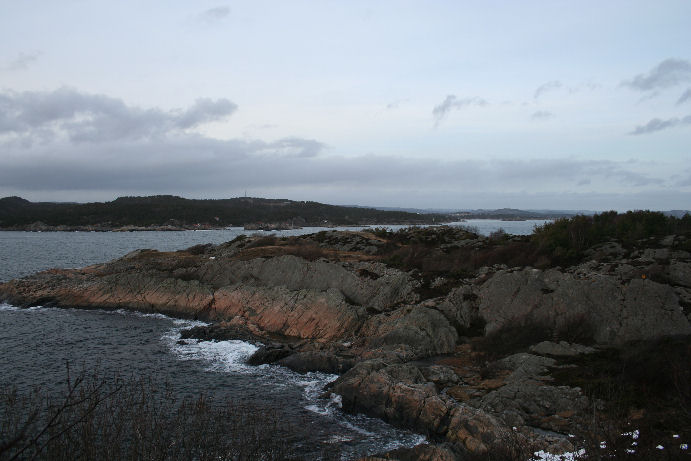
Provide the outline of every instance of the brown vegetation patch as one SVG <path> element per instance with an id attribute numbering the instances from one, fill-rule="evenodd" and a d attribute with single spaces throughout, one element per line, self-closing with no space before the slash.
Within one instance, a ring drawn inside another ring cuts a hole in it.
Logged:
<path id="1" fill-rule="evenodd" d="M 233 258 L 238 260 L 245 261 L 257 258 L 271 258 L 287 254 L 285 247 L 279 246 L 263 246 L 259 247 L 251 247 L 245 248 L 236 253 Z"/>

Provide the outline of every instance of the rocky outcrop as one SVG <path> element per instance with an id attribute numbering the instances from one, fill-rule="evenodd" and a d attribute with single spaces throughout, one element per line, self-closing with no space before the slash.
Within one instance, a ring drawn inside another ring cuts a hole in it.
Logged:
<path id="1" fill-rule="evenodd" d="M 503 379 L 503 385 L 478 398 L 468 401 L 469 405 L 485 409 L 497 414 L 508 424 L 519 427 L 527 425 L 561 433 L 567 432 L 571 423 L 570 418 L 577 412 L 583 412 L 587 407 L 588 401 L 578 388 L 550 385 L 549 370 L 558 364 L 555 359 L 524 353 L 518 353 L 505 358 L 495 363 L 497 368 L 508 374 Z"/>
<path id="2" fill-rule="evenodd" d="M 557 389 L 551 392 L 551 386 L 534 387 L 527 391 L 522 388 L 517 378 L 501 388 L 508 389 L 499 395 L 498 391 L 488 394 L 483 400 L 471 402 L 460 402 L 447 393 L 441 392 L 425 375 L 419 367 L 411 363 L 399 363 L 389 364 L 382 360 L 373 360 L 360 363 L 332 383 L 332 390 L 340 395 L 345 409 L 365 412 L 392 422 L 415 428 L 433 438 L 446 440 L 466 451 L 481 453 L 497 450 L 511 439 L 513 443 L 559 452 L 572 448 L 566 437 L 547 436 L 526 426 L 526 421 L 519 416 L 511 417 L 503 414 L 512 410 L 517 415 L 530 413 L 531 407 L 520 411 L 520 404 L 528 405 L 531 399 L 536 399 L 536 405 L 550 406 L 550 402 L 557 402 L 561 405 L 552 407 L 551 412 L 570 407 L 567 400 L 575 395 L 582 401 L 586 400 L 577 390 L 569 389 L 570 394 Z M 531 375 L 526 373 L 521 375 L 524 381 Z M 537 414 L 542 414 L 541 409 L 537 409 Z M 514 396 L 511 402 L 511 392 Z"/>
<path id="3" fill-rule="evenodd" d="M 499 421 L 485 413 L 467 406 L 457 405 L 452 398 L 438 393 L 434 385 L 426 380 L 424 376 L 416 366 L 404 363 L 388 364 L 380 359 L 361 363 L 339 378 L 333 385 L 332 390 L 342 396 L 344 409 L 364 411 L 371 415 L 398 422 L 433 436 L 443 437 L 450 441 L 460 443 L 469 450 L 479 452 L 487 451 L 487 447 L 496 440 L 503 427 Z"/>
<path id="4" fill-rule="evenodd" d="M 598 347 L 691 332 L 687 309 L 691 302 L 690 257 L 669 245 L 631 253 L 616 243 L 601 244 L 587 253 L 594 259 L 568 269 L 511 268 L 500 265 L 482 268 L 464 280 L 443 275 L 428 278 L 418 270 L 404 271 L 379 261 L 378 251 L 389 244 L 370 234 L 325 233 L 297 242 L 265 238 L 241 239 L 218 246 L 200 246 L 172 254 L 140 249 L 114 261 L 77 270 L 51 270 L 0 285 L 0 299 L 14 304 L 137 309 L 211 321 L 215 324 L 188 333 L 206 340 L 241 339 L 263 344 L 250 360 L 251 364 L 276 363 L 300 372 L 316 370 L 341 374 L 329 390 L 341 395 L 344 409 L 366 413 L 419 431 L 446 445 L 417 450 L 421 456 L 453 457 L 465 451 L 481 453 L 511 444 L 560 452 L 571 448 L 567 435 L 574 427 L 574 417 L 590 404 L 579 388 L 553 384 L 549 374 L 565 358 L 593 353 L 597 348 L 560 340 L 557 333 L 577 326 L 589 328 Z M 521 350 L 495 357 L 474 351 L 473 336 L 494 334 L 507 327 L 539 325 L 553 338 L 536 338 Z M 476 250 L 487 244 L 487 239 L 470 239 L 464 234 L 462 242 L 443 241 L 442 252 L 461 247 Z"/>
<path id="5" fill-rule="evenodd" d="M 673 287 L 642 278 L 628 280 L 592 271 L 584 272 L 563 272 L 553 269 L 544 271 L 529 268 L 518 270 L 506 270 L 498 272 L 480 287 L 478 313 L 486 323 L 486 331 L 491 332 L 511 323 L 542 323 L 554 329 L 567 326 L 573 322 L 587 322 L 592 326 L 595 340 L 600 343 L 620 343 L 637 339 L 648 339 L 671 334 L 690 334 L 691 329 Z"/>
<path id="6" fill-rule="evenodd" d="M 346 265 L 324 260 L 310 261 L 291 255 L 286 255 L 269 259 L 258 258 L 247 261 L 236 261 L 210 260 L 197 270 L 198 279 L 212 286 L 224 286 L 240 283 L 244 286 L 248 285 L 267 286 L 282 286 L 290 290 L 302 290 L 325 291 L 331 289 L 338 290 L 351 304 L 364 305 L 370 308 L 381 311 L 401 303 L 415 302 L 417 298 L 415 291 L 417 283 L 409 274 L 389 268 L 380 263 L 366 263 Z M 363 270 L 367 270 L 367 276 L 358 275 Z"/>
<path id="7" fill-rule="evenodd" d="M 379 314 L 370 317 L 365 323 L 360 331 L 360 335 L 368 338 L 366 345 L 368 349 L 378 349 L 398 346 L 405 351 L 404 358 L 410 360 L 417 358 L 453 352 L 458 338 L 457 332 L 439 311 L 423 306 L 406 306 L 389 313 Z"/>

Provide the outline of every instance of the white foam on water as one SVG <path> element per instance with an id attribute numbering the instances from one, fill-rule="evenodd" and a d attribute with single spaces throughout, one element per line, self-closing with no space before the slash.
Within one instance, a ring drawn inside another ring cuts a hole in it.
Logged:
<path id="1" fill-rule="evenodd" d="M 575 461 L 585 455 L 585 449 L 581 449 L 576 452 L 569 452 L 562 454 L 558 455 L 547 452 L 542 450 L 534 453 L 534 457 L 528 461 Z"/>
<path id="2" fill-rule="evenodd" d="M 332 393 L 330 393 L 329 398 L 325 403 L 320 401 L 320 402 L 312 404 L 305 406 L 305 409 L 318 414 L 325 416 L 332 416 L 342 408 L 342 399 L 340 395 Z M 325 399 L 319 399 L 322 400 L 327 400 Z"/>
<path id="3" fill-rule="evenodd" d="M 144 318 L 149 318 L 170 319 L 166 315 L 159 313 L 145 313 L 133 310 L 129 310 L 120 308 L 122 309 L 117 309 L 113 311 L 109 311 L 114 314 L 118 314 L 128 316 Z"/>
<path id="4" fill-rule="evenodd" d="M 20 309 L 19 307 L 15 306 L 5 303 L 0 303 L 0 311 L 15 311 Z"/>
<path id="5" fill-rule="evenodd" d="M 206 322 L 195 320 L 177 319 L 173 319 L 173 323 L 178 326 L 179 326 L 183 329 L 185 329 L 202 326 L 206 326 L 211 325 L 207 322 Z"/>
<path id="6" fill-rule="evenodd" d="M 179 330 L 177 335 L 168 337 L 175 340 L 171 346 L 173 353 L 181 360 L 200 360 L 206 363 L 206 370 L 211 371 L 246 374 L 251 372 L 252 367 L 246 364 L 247 359 L 259 348 L 249 343 L 239 340 L 217 341 L 201 341 L 190 339 L 179 342 Z"/>
<path id="7" fill-rule="evenodd" d="M 171 317 L 162 313 L 147 313 L 134 310 L 122 309 L 123 308 L 104 312 L 109 313 L 133 317 L 144 318 L 152 318 L 170 320 L 177 326 L 178 326 L 182 329 L 190 328 L 200 326 L 206 326 L 210 323 L 196 320 L 182 319 Z"/>
<path id="8" fill-rule="evenodd" d="M 341 397 L 332 393 L 326 394 L 324 390 L 327 385 L 337 379 L 338 375 L 319 372 L 298 373 L 281 366 L 270 364 L 257 366 L 247 365 L 247 359 L 260 347 L 240 340 L 212 341 L 202 341 L 195 339 L 181 339 L 181 332 L 186 324 L 179 323 L 162 337 L 173 354 L 181 360 L 199 360 L 205 363 L 207 371 L 249 375 L 259 383 L 270 385 L 274 388 L 302 388 L 303 408 L 318 415 L 329 418 L 343 428 L 343 433 L 330 436 L 327 443 L 340 443 L 347 444 L 362 438 L 370 439 L 370 446 L 375 447 L 377 452 L 383 452 L 402 447 L 411 447 L 427 441 L 424 436 L 408 431 L 396 429 L 379 420 L 360 414 L 354 415 L 343 413 Z M 347 449 L 343 453 L 344 459 L 348 459 L 358 453 L 346 453 Z"/>

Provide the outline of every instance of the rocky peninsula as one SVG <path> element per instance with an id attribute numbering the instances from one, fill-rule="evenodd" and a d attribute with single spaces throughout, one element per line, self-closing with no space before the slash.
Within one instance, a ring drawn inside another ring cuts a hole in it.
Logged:
<path id="1" fill-rule="evenodd" d="M 113 261 L 80 269 L 54 269 L 0 285 L 0 300 L 21 306 L 44 305 L 87 308 L 130 309 L 209 321 L 212 325 L 188 330 L 186 335 L 203 339 L 242 339 L 264 344 L 249 361 L 254 364 L 276 363 L 300 372 L 319 370 L 341 375 L 326 391 L 340 395 L 345 411 L 362 412 L 428 435 L 429 445 L 388 453 L 386 459 L 488 459 L 527 459 L 535 452 L 568 453 L 607 440 L 612 448 L 619 445 L 626 428 L 651 428 L 645 437 L 662 437 L 670 431 L 689 436 L 689 356 L 691 328 L 691 234 L 685 221 L 656 216 L 658 226 L 601 231 L 600 223 L 649 222 L 650 214 L 611 215 L 600 218 L 576 217 L 545 225 L 532 236 L 512 236 L 497 232 L 486 238 L 466 229 L 451 227 L 411 228 L 392 233 L 379 228 L 368 232 L 325 231 L 298 237 L 239 237 L 222 245 L 202 245 L 176 252 L 138 250 Z M 641 439 L 639 453 L 647 448 Z"/>

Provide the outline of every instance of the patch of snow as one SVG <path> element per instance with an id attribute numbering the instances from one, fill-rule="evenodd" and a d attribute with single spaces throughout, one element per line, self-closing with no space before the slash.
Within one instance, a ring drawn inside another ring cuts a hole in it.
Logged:
<path id="1" fill-rule="evenodd" d="M 635 430 L 630 432 L 626 432 L 621 435 L 626 436 L 630 436 L 633 440 L 638 439 L 640 435 L 640 431 L 637 429 Z"/>

